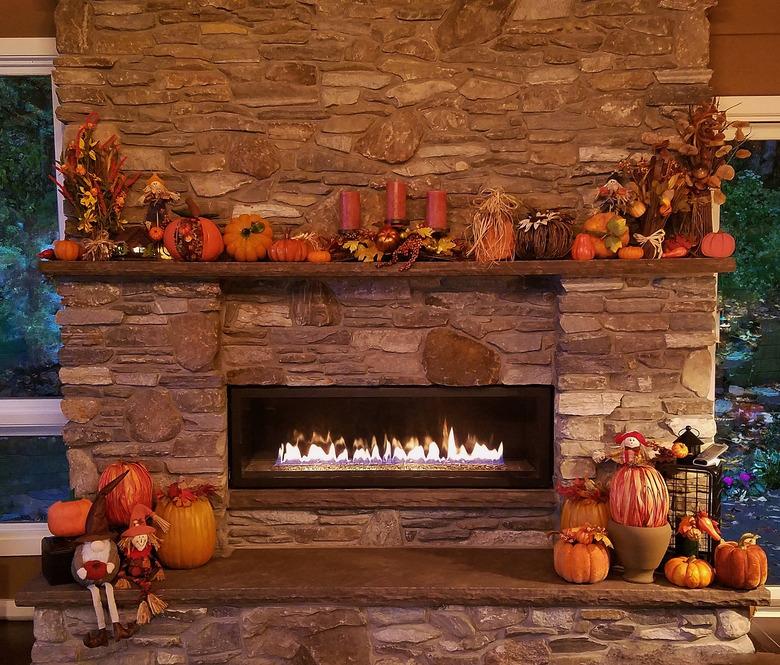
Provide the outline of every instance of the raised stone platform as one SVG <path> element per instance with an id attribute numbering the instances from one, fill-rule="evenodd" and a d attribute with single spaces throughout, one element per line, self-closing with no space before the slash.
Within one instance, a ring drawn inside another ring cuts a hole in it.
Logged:
<path id="1" fill-rule="evenodd" d="M 36 640 L 32 662 L 80 662 L 142 665 L 184 663 L 216 663 L 316 665 L 498 665 L 514 663 L 732 663 L 754 649 L 747 635 L 752 608 L 770 601 L 766 589 L 740 592 L 717 588 L 685 591 L 663 581 L 650 585 L 632 585 L 614 577 L 596 586 L 566 584 L 553 573 L 550 550 L 436 548 L 359 549 L 307 548 L 241 551 L 193 571 L 171 571 L 160 593 L 170 604 L 169 610 L 130 640 L 97 650 L 86 650 L 79 638 L 94 625 L 88 594 L 75 585 L 49 587 L 43 579 L 34 580 L 16 597 L 17 605 L 36 607 Z M 138 600 L 134 591 L 117 592 L 124 619 Z"/>

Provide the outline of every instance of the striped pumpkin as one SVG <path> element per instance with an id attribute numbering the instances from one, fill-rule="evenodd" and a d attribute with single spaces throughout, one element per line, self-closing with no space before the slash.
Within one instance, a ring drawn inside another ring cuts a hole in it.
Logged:
<path id="1" fill-rule="evenodd" d="M 127 475 L 121 483 L 106 496 L 106 511 L 110 524 L 116 526 L 126 526 L 130 524 L 132 508 L 139 503 L 152 508 L 153 486 L 152 478 L 146 468 L 142 463 L 120 461 L 109 465 L 102 473 L 99 480 L 99 489 L 101 489 L 124 472 L 128 471 Z"/>
<path id="2" fill-rule="evenodd" d="M 611 519 L 618 524 L 635 527 L 660 527 L 668 522 L 669 504 L 669 496 L 666 484 L 662 476 L 654 467 L 646 465 L 623 465 L 616 472 L 612 478 L 609 497 Z"/>

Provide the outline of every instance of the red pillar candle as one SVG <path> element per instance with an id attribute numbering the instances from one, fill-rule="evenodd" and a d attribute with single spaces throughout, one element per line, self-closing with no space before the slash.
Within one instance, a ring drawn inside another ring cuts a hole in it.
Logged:
<path id="1" fill-rule="evenodd" d="M 447 227 L 447 213 L 446 192 L 442 190 L 433 190 L 428 192 L 427 197 L 426 225 L 435 230 L 445 230 Z"/>
<path id="2" fill-rule="evenodd" d="M 388 181 L 386 187 L 386 202 L 387 206 L 386 213 L 386 221 L 402 221 L 407 219 L 406 207 L 407 187 L 405 182 L 399 181 Z"/>
<path id="3" fill-rule="evenodd" d="M 352 190 L 347 191 L 342 191 L 340 200 L 341 204 L 341 230 L 356 230 L 360 228 L 361 224 L 361 218 L 360 197 L 359 192 Z"/>

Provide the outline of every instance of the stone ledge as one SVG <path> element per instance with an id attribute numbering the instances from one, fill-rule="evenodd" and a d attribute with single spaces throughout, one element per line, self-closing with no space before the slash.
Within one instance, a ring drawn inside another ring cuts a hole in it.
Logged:
<path id="1" fill-rule="evenodd" d="M 270 262 L 250 263 L 225 262 L 197 263 L 165 261 L 137 261 L 75 262 L 41 261 L 39 267 L 44 274 L 63 279 L 114 281 L 137 281 L 169 279 L 194 281 L 239 278 L 243 279 L 296 278 L 357 278 L 474 277 L 553 275 L 581 278 L 593 278 L 626 276 L 701 275 L 735 271 L 735 259 L 684 258 L 672 260 L 602 260 L 594 261 L 546 260 L 512 261 L 489 265 L 466 261 L 417 263 L 411 270 L 401 273 L 393 266 L 381 267 L 353 262 L 323 264 Z"/>
<path id="2" fill-rule="evenodd" d="M 648 585 L 629 584 L 613 576 L 599 585 L 574 585 L 563 582 L 553 571 L 551 550 L 495 549 L 341 548 L 335 549 L 286 548 L 237 551 L 229 557 L 214 560 L 202 568 L 190 571 L 169 571 L 166 581 L 160 586 L 160 595 L 175 608 L 176 604 L 255 606 L 266 604 L 324 603 L 365 606 L 422 606 L 471 605 L 561 607 L 589 607 L 593 606 L 645 608 L 668 607 L 683 608 L 748 607 L 768 604 L 770 596 L 765 588 L 749 591 L 736 591 L 715 587 L 698 590 L 681 589 L 662 581 Z M 27 584 L 15 599 L 18 606 L 53 607 L 58 608 L 89 605 L 90 595 L 76 584 L 50 587 L 41 576 Z M 138 602 L 137 591 L 117 591 L 119 605 L 131 605 Z"/>

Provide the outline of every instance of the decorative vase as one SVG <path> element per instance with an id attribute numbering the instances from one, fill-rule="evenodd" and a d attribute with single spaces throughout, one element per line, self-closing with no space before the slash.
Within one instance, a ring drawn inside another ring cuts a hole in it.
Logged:
<path id="1" fill-rule="evenodd" d="M 622 525 L 610 520 L 608 526 L 608 533 L 620 561 L 624 568 L 623 579 L 630 582 L 639 583 L 652 583 L 654 572 L 661 562 L 669 546 L 672 533 L 671 526 L 667 523 L 659 527 L 634 527 Z"/>

